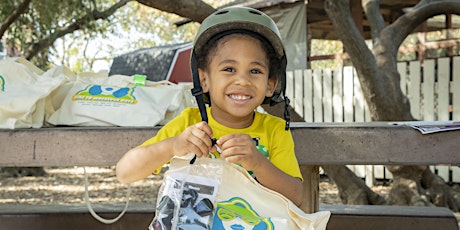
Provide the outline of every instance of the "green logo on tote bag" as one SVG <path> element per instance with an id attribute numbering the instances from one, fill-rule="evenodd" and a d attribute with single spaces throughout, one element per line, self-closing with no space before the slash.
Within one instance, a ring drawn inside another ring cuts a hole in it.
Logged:
<path id="1" fill-rule="evenodd" d="M 238 197 L 234 197 L 229 200 L 220 202 L 217 203 L 217 207 L 215 213 L 212 229 L 214 230 L 229 229 L 236 229 L 267 230 L 274 230 L 274 226 L 270 218 L 264 217 L 259 216 L 257 212 L 251 207 L 250 203 L 242 198 Z"/>
<path id="2" fill-rule="evenodd" d="M 3 76 L 0 75 L 0 91 L 3 92 L 4 92 L 4 89 L 5 81 L 3 77 Z"/>
<path id="3" fill-rule="evenodd" d="M 113 87 L 106 87 L 99 85 L 88 85 L 85 89 L 76 93 L 72 98 L 73 101 L 82 101 L 94 103 L 107 103 L 130 104 L 137 104 L 137 99 L 133 96 L 134 88 L 126 87 L 121 88 Z"/>

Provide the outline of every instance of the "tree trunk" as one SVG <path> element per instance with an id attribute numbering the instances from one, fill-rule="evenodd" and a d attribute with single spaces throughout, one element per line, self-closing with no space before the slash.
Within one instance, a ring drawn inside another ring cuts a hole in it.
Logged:
<path id="1" fill-rule="evenodd" d="M 451 187 L 447 185 L 443 179 L 435 174 L 427 167 L 422 173 L 421 182 L 421 187 L 425 189 L 425 196 L 427 197 L 428 201 L 435 205 L 435 206 L 448 207 L 455 212 L 460 212 L 460 191 L 458 186 L 456 186 L 457 189 L 454 189 L 455 187 Z"/>
<path id="2" fill-rule="evenodd" d="M 265 111 L 266 112 L 270 114 L 284 119 L 284 109 L 285 103 L 283 102 L 281 103 L 279 103 L 273 106 L 268 106 L 270 105 L 265 104 L 261 106 Z M 290 121 L 293 122 L 304 122 L 304 119 L 297 113 L 295 111 L 290 105 L 288 108 L 288 110 L 290 117 Z"/>
<path id="3" fill-rule="evenodd" d="M 343 165 L 326 165 L 322 167 L 326 173 L 334 182 L 337 186 L 339 194 L 338 194 L 344 204 L 370 205 L 382 205 L 386 203 L 385 199 L 378 194 L 373 191 L 367 186 L 363 180 L 359 178 L 347 167 Z"/>
<path id="4" fill-rule="evenodd" d="M 388 200 L 388 204 L 393 205 L 425 206 L 429 203 L 425 197 L 423 196 L 424 192 L 421 186 L 421 173 L 427 169 L 427 166 L 387 166 L 387 168 L 393 175 L 393 181 Z"/>
<path id="5" fill-rule="evenodd" d="M 388 170 L 394 175 L 393 185 L 389 195 L 388 204 L 395 205 L 400 205 L 423 206 L 431 205 L 450 208 L 453 211 L 458 212 L 460 205 L 460 198 L 459 200 L 460 193 L 449 186 L 446 183 L 442 178 L 435 174 L 426 166 L 387 166 Z"/>
<path id="6" fill-rule="evenodd" d="M 374 47 L 372 51 L 368 49 L 351 16 L 349 0 L 338 1 L 334 0 L 325 0 L 325 9 L 327 13 L 355 68 L 373 120 L 378 121 L 397 121 L 414 120 L 410 112 L 410 106 L 408 98 L 404 95 L 400 88 L 400 76 L 397 70 L 397 54 L 399 46 L 403 41 L 419 24 L 436 15 L 449 13 L 460 14 L 460 2 L 451 0 L 429 1 L 420 1 L 416 6 L 387 27 L 383 23 L 382 16 L 379 12 L 380 0 L 362 0 L 363 8 L 369 21 Z M 388 202 L 389 204 L 408 205 L 434 205 L 447 206 L 454 210 L 458 209 L 458 201 L 456 193 L 445 184 L 440 177 L 432 173 L 427 166 L 387 166 L 394 178 Z M 339 191 L 351 191 L 362 187 L 356 179 L 344 179 L 344 175 L 355 176 L 344 172 L 338 173 L 330 169 L 332 178 L 335 182 L 346 180 L 347 183 L 338 183 Z M 341 197 L 344 203 L 354 200 L 365 203 L 366 188 L 363 192 L 342 192 Z"/>
<path id="7" fill-rule="evenodd" d="M 381 205 L 386 203 L 385 199 L 376 193 L 371 190 L 366 184 L 344 165 L 325 165 L 321 166 L 325 171 L 329 178 L 335 182 L 339 191 L 339 196 L 344 204 L 360 204 L 365 205 L 370 204 L 377 205 Z M 283 118 L 285 103 L 280 103 L 273 106 L 266 105 L 262 105 L 263 109 L 269 114 Z M 304 120 L 299 114 L 298 115 L 290 105 L 288 108 L 291 122 L 303 122 Z"/>

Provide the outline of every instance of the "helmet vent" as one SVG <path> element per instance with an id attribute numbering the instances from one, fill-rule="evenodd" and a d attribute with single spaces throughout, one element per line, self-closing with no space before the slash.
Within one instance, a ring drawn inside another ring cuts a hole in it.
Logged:
<path id="1" fill-rule="evenodd" d="M 223 11 L 218 12 L 214 15 L 220 15 L 228 13 L 230 11 L 225 10 Z"/>
<path id="2" fill-rule="evenodd" d="M 249 10 L 250 13 L 258 15 L 262 15 L 261 14 L 260 12 L 252 11 L 254 10 Z"/>

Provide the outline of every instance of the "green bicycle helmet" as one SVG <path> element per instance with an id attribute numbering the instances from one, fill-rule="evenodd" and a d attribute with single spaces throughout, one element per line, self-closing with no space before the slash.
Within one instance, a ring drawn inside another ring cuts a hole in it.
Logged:
<path id="1" fill-rule="evenodd" d="M 209 42 L 220 38 L 226 35 L 234 33 L 246 33 L 263 40 L 267 43 L 271 45 L 275 54 L 278 68 L 275 73 L 278 77 L 279 84 L 275 90 L 272 97 L 265 99 L 263 103 L 271 106 L 283 101 L 285 101 L 284 119 L 286 120 L 286 129 L 289 129 L 289 122 L 290 118 L 287 108 L 289 104 L 289 99 L 285 96 L 286 80 L 286 70 L 287 60 L 280 33 L 274 21 L 267 15 L 255 9 L 246 7 L 228 7 L 219 10 L 207 17 L 202 23 L 198 31 L 195 39 L 191 57 L 191 70 L 194 87 L 191 92 L 196 98 L 197 102 L 203 121 L 208 122 L 205 103 L 210 103 L 208 96 L 204 94 L 200 82 L 198 71 L 197 57 L 204 55 L 209 47 Z"/>

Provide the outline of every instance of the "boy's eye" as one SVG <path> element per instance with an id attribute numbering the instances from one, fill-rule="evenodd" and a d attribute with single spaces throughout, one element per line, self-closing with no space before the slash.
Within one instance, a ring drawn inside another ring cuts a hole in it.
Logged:
<path id="1" fill-rule="evenodd" d="M 256 69 L 253 69 L 249 72 L 252 74 L 261 74 L 262 72 L 260 70 Z"/>
<path id="2" fill-rule="evenodd" d="M 226 67 L 228 68 L 224 68 L 223 71 L 228 72 L 235 72 L 235 69 L 230 67 Z"/>

